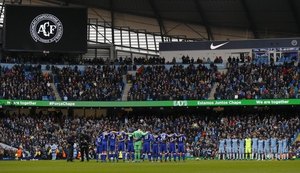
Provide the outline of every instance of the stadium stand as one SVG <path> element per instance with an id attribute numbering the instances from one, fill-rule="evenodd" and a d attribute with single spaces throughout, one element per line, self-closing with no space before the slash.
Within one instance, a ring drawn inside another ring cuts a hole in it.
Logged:
<path id="1" fill-rule="evenodd" d="M 128 100 L 176 100 L 199 99 L 208 99 L 209 94 L 211 90 L 213 84 L 217 81 L 221 80 L 221 74 L 218 72 L 217 67 L 212 64 L 209 68 L 200 64 L 201 65 L 190 65 L 186 66 L 180 65 L 176 65 L 172 66 L 168 69 L 164 66 L 143 66 L 138 69 L 136 76 L 132 83 L 132 86 L 128 94 Z"/>
<path id="2" fill-rule="evenodd" d="M 209 65 L 194 64 L 189 61 L 190 65 L 186 64 L 170 65 L 146 65 L 151 62 L 147 62 L 145 65 L 131 66 L 117 64 L 126 64 L 122 58 L 114 63 L 117 65 L 103 65 L 93 66 L 83 65 L 69 67 L 57 65 L 48 66 L 43 70 L 39 69 L 35 71 L 39 66 L 33 68 L 26 65 L 22 65 L 11 67 L 5 67 L 5 63 L 3 63 L 1 80 L 6 82 L 2 83 L 1 98 L 8 99 L 43 100 L 56 100 L 53 89 L 58 91 L 62 100 L 121 100 L 122 95 L 126 83 L 130 82 L 132 85 L 128 93 L 127 100 L 165 100 L 208 99 L 213 85 L 218 84 L 214 96 L 215 99 L 255 99 L 280 98 L 298 98 L 299 92 L 299 81 L 297 73 L 300 68 L 292 63 L 274 64 L 265 63 L 261 64 L 256 61 L 249 63 L 239 63 L 235 60 L 228 60 L 229 64 L 228 70 L 226 74 L 221 73 L 218 69 L 218 60 L 222 62 L 217 56 L 216 62 Z M 39 87 L 44 87 L 39 89 L 37 94 L 25 96 L 26 90 L 24 88 L 13 94 L 13 96 L 8 96 L 7 92 L 14 92 L 10 91 L 8 82 L 24 81 L 31 85 L 36 85 L 40 82 Z M 17 73 L 18 77 L 14 75 L 15 80 L 11 81 L 10 75 Z M 153 63 L 160 64 L 160 60 L 152 58 Z M 135 75 L 129 75 L 128 70 L 133 70 Z M 123 81 L 123 75 L 132 76 Z M 56 88 L 49 86 L 53 80 Z M 145 62 L 146 60 L 141 60 L 135 60 Z"/>
<path id="3" fill-rule="evenodd" d="M 56 85 L 61 97 L 64 101 L 71 100 L 100 100 L 105 101 L 116 100 L 120 100 L 124 85 L 122 77 L 122 74 L 126 73 L 126 67 L 104 66 L 99 66 L 95 67 L 87 66 L 83 69 L 79 69 L 76 65 L 74 68 L 68 67 L 64 67 L 61 69 L 53 66 L 52 71 L 54 78 L 54 82 Z"/>
<path id="4" fill-rule="evenodd" d="M 55 96 L 52 89 L 50 85 L 52 78 L 49 73 L 43 73 L 40 66 L 22 65 L 16 65 L 11 68 L 5 67 L 7 66 L 0 67 L 1 72 L 0 81 L 1 85 L 0 92 L 0 98 L 5 99 L 13 99 L 34 100 L 55 100 Z"/>
<path id="5" fill-rule="evenodd" d="M 229 67 L 227 74 L 223 81 L 218 84 L 215 95 L 215 99 L 251 99 L 284 98 L 298 98 L 299 92 L 299 79 L 298 73 L 299 67 L 292 64 L 275 65 L 265 64 L 255 64 L 234 64 Z"/>

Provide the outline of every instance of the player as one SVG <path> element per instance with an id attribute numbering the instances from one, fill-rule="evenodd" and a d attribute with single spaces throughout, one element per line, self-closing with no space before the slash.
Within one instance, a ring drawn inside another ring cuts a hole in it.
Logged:
<path id="1" fill-rule="evenodd" d="M 155 161 L 157 162 L 158 160 L 159 150 L 158 145 L 159 147 L 159 140 L 160 142 L 159 136 L 154 134 L 153 136 L 152 151 L 151 155 L 152 157 L 152 162 Z"/>
<path id="2" fill-rule="evenodd" d="M 153 136 L 150 132 L 149 130 L 148 134 L 145 135 L 143 139 L 143 148 L 142 152 L 143 154 L 142 158 L 143 162 L 146 156 L 147 155 L 148 160 L 151 161 L 151 152 L 150 147 L 151 143 L 153 140 Z"/>
<path id="3" fill-rule="evenodd" d="M 238 148 L 239 152 L 238 150 L 239 155 L 238 159 L 240 160 L 244 160 L 245 146 L 245 141 L 241 136 L 238 141 L 239 141 L 239 150 Z"/>
<path id="4" fill-rule="evenodd" d="M 95 141 L 96 147 L 96 154 L 97 152 L 96 159 L 97 163 L 99 160 L 99 159 L 103 160 L 101 159 L 102 153 L 102 136 L 101 132 L 97 138 L 96 139 L 96 143 Z"/>
<path id="5" fill-rule="evenodd" d="M 263 160 L 263 152 L 264 154 L 263 145 L 264 141 L 261 136 L 258 141 L 258 151 L 257 149 L 258 153 L 257 160 Z"/>
<path id="6" fill-rule="evenodd" d="M 277 158 L 278 160 L 282 159 L 282 158 L 283 150 L 282 152 L 283 146 L 283 140 L 280 136 L 278 139 L 278 149 Z"/>
<path id="7" fill-rule="evenodd" d="M 137 129 L 139 130 L 134 131 L 132 135 L 134 140 L 134 146 L 135 160 L 136 162 L 140 162 L 141 151 L 142 147 L 142 139 L 146 134 L 147 136 L 147 132 L 144 132 L 140 130 L 142 129 Z"/>
<path id="8" fill-rule="evenodd" d="M 258 159 L 258 138 L 256 138 L 255 134 L 254 137 L 252 139 L 252 152 L 251 159 L 253 160 L 254 159 Z"/>
<path id="9" fill-rule="evenodd" d="M 127 160 L 129 161 L 133 161 L 134 159 L 134 140 L 132 134 L 133 133 L 127 133 Z"/>
<path id="10" fill-rule="evenodd" d="M 116 157 L 117 159 L 116 148 L 116 136 L 117 132 L 115 131 L 111 131 L 109 134 L 109 157 L 108 155 L 109 161 L 115 161 Z"/>
<path id="11" fill-rule="evenodd" d="M 232 143 L 232 159 L 234 159 L 234 160 L 238 158 L 238 138 L 237 140 L 235 136 L 233 136 Z"/>
<path id="12" fill-rule="evenodd" d="M 288 159 L 288 151 L 287 142 L 287 138 L 283 138 L 282 141 L 282 148 L 283 158 L 284 160 Z"/>
<path id="13" fill-rule="evenodd" d="M 277 157 L 277 138 L 276 137 L 272 137 L 271 140 L 271 159 L 273 159 Z"/>
<path id="14" fill-rule="evenodd" d="M 252 139 L 249 137 L 245 139 L 245 152 L 246 156 L 244 157 L 247 159 L 251 158 L 250 154 L 251 156 L 251 147 Z"/>
<path id="15" fill-rule="evenodd" d="M 178 152 L 179 154 L 178 159 L 180 162 L 181 157 L 184 162 L 185 160 L 185 146 L 186 136 L 183 134 L 179 134 L 177 139 L 178 141 L 177 140 L 178 146 Z"/>
<path id="16" fill-rule="evenodd" d="M 102 140 L 101 138 L 102 144 L 101 143 L 102 147 L 101 145 L 102 150 L 101 161 L 104 162 L 106 161 L 107 156 L 107 152 L 108 138 L 109 133 L 106 131 L 102 132 L 102 136 L 101 134 Z"/>
<path id="17" fill-rule="evenodd" d="M 163 157 L 166 162 L 167 160 L 167 145 L 168 135 L 165 133 L 161 133 L 160 136 L 160 141 L 159 145 L 160 153 L 160 159 L 162 163 Z"/>
<path id="18" fill-rule="evenodd" d="M 232 149 L 232 142 L 231 144 L 232 141 L 229 135 L 228 134 L 226 141 L 225 139 L 226 145 L 226 151 L 227 159 L 231 159 Z"/>
<path id="19" fill-rule="evenodd" d="M 218 152 L 219 156 L 219 160 L 221 160 L 221 157 L 224 161 L 225 159 L 225 139 L 220 139 L 219 144 L 219 148 Z"/>
<path id="20" fill-rule="evenodd" d="M 176 148 L 177 134 L 175 133 L 171 134 L 169 136 L 169 155 L 168 153 L 169 157 L 169 161 L 171 161 L 172 156 L 173 158 L 176 163 L 176 154 L 177 156 L 176 152 Z"/>
<path id="21" fill-rule="evenodd" d="M 266 137 L 264 141 L 264 153 L 265 159 L 270 159 L 270 138 L 268 138 Z"/>
<path id="22" fill-rule="evenodd" d="M 117 142 L 118 144 L 117 153 L 121 152 L 121 154 L 123 162 L 125 162 L 125 147 L 126 133 L 124 131 L 120 131 L 117 135 Z M 117 162 L 118 160 L 120 158 L 117 158 Z"/>

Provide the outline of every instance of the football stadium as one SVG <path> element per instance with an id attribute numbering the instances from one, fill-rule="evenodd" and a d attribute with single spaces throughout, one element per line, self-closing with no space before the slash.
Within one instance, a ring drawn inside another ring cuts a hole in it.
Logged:
<path id="1" fill-rule="evenodd" d="M 102 172 L 109 173 L 192 172 L 233 173 L 266 173 L 299 172 L 300 168 L 300 49 L 300 1 L 294 0 L 83 0 L 2 0 L 0 6 L 0 173 L 75 173 L 79 172 L 96 173 Z"/>

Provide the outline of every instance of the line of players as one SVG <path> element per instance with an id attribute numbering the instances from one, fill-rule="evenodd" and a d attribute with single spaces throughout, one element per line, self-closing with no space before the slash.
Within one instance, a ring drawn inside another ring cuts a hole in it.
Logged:
<path id="1" fill-rule="evenodd" d="M 127 133 L 123 131 L 118 132 L 114 131 L 106 131 L 100 133 L 95 142 L 97 149 L 96 153 L 97 153 L 96 157 L 97 163 L 100 159 L 101 162 L 110 161 L 117 161 L 120 159 L 129 161 L 133 161 L 136 159 L 134 154 L 136 147 L 135 149 L 134 143 L 140 140 L 143 142 L 142 147 L 141 157 L 143 161 L 147 159 L 150 161 L 171 161 L 173 157 L 173 161 L 180 160 L 185 160 L 185 146 L 186 136 L 183 134 L 178 134 L 174 133 L 170 134 L 163 133 L 159 134 L 153 134 L 149 132 L 141 139 L 134 139 L 131 133 Z"/>
<path id="2" fill-rule="evenodd" d="M 219 152 L 218 150 L 219 156 L 218 154 L 219 159 L 223 159 L 223 160 L 227 159 L 240 160 L 249 159 L 253 160 L 254 159 L 258 160 L 275 159 L 281 160 L 282 159 L 288 159 L 288 142 L 287 138 L 282 137 L 278 138 L 272 137 L 273 138 L 268 138 L 260 136 L 258 139 L 255 135 L 252 139 L 249 137 L 245 139 L 241 138 L 236 138 L 234 135 L 231 139 L 229 135 L 226 139 L 220 139 L 219 142 Z"/>

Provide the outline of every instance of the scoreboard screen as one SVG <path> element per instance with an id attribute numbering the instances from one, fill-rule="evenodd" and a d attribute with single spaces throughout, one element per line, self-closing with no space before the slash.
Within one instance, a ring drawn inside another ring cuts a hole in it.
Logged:
<path id="1" fill-rule="evenodd" d="M 5 7 L 4 32 L 4 41 L 3 46 L 4 50 L 11 51 L 40 52 L 81 53 L 85 53 L 87 50 L 87 8 L 51 7 L 33 6 L 7 5 Z"/>

